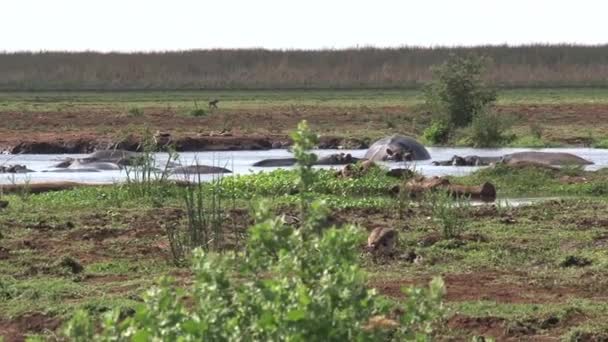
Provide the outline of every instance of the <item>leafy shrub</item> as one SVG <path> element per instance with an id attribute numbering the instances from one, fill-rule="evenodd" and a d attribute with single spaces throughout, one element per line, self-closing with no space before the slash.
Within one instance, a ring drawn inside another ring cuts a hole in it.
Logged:
<path id="1" fill-rule="evenodd" d="M 475 147 L 493 147 L 500 146 L 514 139 L 513 135 L 506 135 L 511 126 L 511 122 L 506 118 L 500 116 L 493 112 L 479 112 L 474 118 L 470 128 L 469 139 L 471 144 Z"/>
<path id="2" fill-rule="evenodd" d="M 428 289 L 407 289 L 401 317 L 393 313 L 394 305 L 367 288 L 365 274 L 358 265 L 361 234 L 355 227 L 320 229 L 328 209 L 324 202 L 314 201 L 303 204 L 305 212 L 299 230 L 285 224 L 283 217 L 272 217 L 266 205 L 260 203 L 254 213 L 256 224 L 250 229 L 245 253 L 210 254 L 200 249 L 195 250 L 193 260 L 194 281 L 191 289 L 181 289 L 169 278 L 162 279 L 158 287 L 150 289 L 133 316 L 121 321 L 120 311 L 116 310 L 106 314 L 99 334 L 95 334 L 90 318 L 86 312 L 77 312 L 65 328 L 66 336 L 77 341 L 99 340 L 112 341 L 132 340 L 137 341 L 157 340 L 168 341 L 329 341 L 426 340 L 432 331 L 433 325 L 442 315 L 443 282 L 438 278 L 433 280 Z M 313 170 L 308 168 L 313 159 L 306 149 L 316 140 L 305 124 L 299 125 L 295 138 L 301 189 L 309 189 Z M 310 197 L 304 196 L 301 201 L 310 201 Z"/>
<path id="3" fill-rule="evenodd" d="M 448 141 L 451 130 L 449 124 L 442 120 L 435 120 L 429 127 L 424 130 L 423 134 L 423 138 L 427 143 L 432 144 L 443 144 Z"/>
<path id="4" fill-rule="evenodd" d="M 197 117 L 206 116 L 207 114 L 205 110 L 201 108 L 195 108 L 197 109 L 193 109 L 190 113 L 191 116 Z"/>
<path id="5" fill-rule="evenodd" d="M 592 145 L 595 149 L 596 148 L 608 149 L 608 138 L 604 139 L 595 141 Z"/>
<path id="6" fill-rule="evenodd" d="M 472 122 L 474 117 L 496 101 L 496 91 L 486 88 L 482 76 L 486 62 L 484 58 L 475 56 L 461 57 L 452 54 L 447 61 L 437 67 L 433 68 L 433 81 L 425 87 L 425 103 L 432 113 L 446 115 L 450 123 L 456 127 L 463 127 L 468 125 Z"/>

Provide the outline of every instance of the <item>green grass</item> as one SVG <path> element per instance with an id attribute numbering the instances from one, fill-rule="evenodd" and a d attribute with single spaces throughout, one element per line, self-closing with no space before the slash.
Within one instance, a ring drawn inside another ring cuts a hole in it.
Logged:
<path id="1" fill-rule="evenodd" d="M 563 174 L 582 174 L 580 170 L 568 169 L 557 174 L 546 170 L 486 169 L 466 177 L 454 177 L 452 182 L 474 184 L 489 180 L 498 186 L 499 196 L 568 196 L 567 200 L 551 201 L 516 208 L 466 207 L 460 229 L 463 237 L 439 240 L 431 244 L 423 243 L 429 236 L 439 234 L 440 228 L 427 203 L 406 200 L 402 203 L 385 192 L 400 181 L 377 171 L 358 179 L 340 179 L 327 170 L 318 171 L 313 191 L 315 198 L 326 200 L 331 212 L 329 224 L 353 223 L 363 228 L 387 227 L 400 230 L 398 256 L 412 251 L 423 258 L 419 265 L 398 258 L 377 263 L 362 253 L 362 260 L 372 283 L 396 280 L 425 280 L 434 275 L 495 274 L 495 279 L 479 286 L 491 288 L 501 284 L 523 284 L 522 296 L 529 302 L 507 302 L 491 296 L 486 299 L 447 302 L 450 313 L 478 317 L 499 317 L 508 326 L 532 325 L 540 333 L 560 337 L 586 330 L 600 335 L 605 322 L 606 302 L 588 299 L 591 294 L 608 292 L 608 253 L 605 246 L 608 212 L 606 172 L 584 173 L 590 183 L 565 185 L 556 180 Z M 159 184 L 160 190 L 149 192 L 161 197 L 156 199 L 137 198 L 124 186 L 105 186 L 34 195 L 24 201 L 18 196 L 3 196 L 11 202 L 9 208 L 0 212 L 1 246 L 10 250 L 10 259 L 0 261 L 0 317 L 11 318 L 36 310 L 67 319 L 76 308 L 83 308 L 97 315 L 112 308 L 120 308 L 126 312 L 137 304 L 143 292 L 162 275 L 171 274 L 187 285 L 189 273 L 172 265 L 167 250 L 161 253 L 159 246 L 168 243 L 161 225 L 181 221 L 177 211 L 183 208 L 178 188 Z M 289 194 L 296 187 L 294 171 L 276 171 L 268 173 L 227 178 L 220 186 L 225 200 L 235 199 L 237 209 L 244 213 L 259 199 L 270 200 L 276 212 L 292 215 L 297 211 L 297 194 Z M 563 298 L 536 303 L 530 288 L 540 290 L 545 297 L 551 295 L 551 289 L 569 288 L 575 291 Z M 58 261 L 67 254 L 84 266 L 82 273 L 73 274 L 58 266 Z M 560 263 L 570 256 L 589 259 L 592 264 L 582 267 L 563 267 Z M 472 331 L 458 331 L 441 328 L 439 336 L 470 339 Z M 561 317 L 559 328 L 541 329 L 542 322 L 551 316 Z M 587 317 L 586 321 L 563 323 L 571 312 Z M 243 228 L 249 226 L 249 217 L 237 215 Z M 515 219 L 512 223 L 504 221 L 508 217 Z M 481 237 L 467 240 L 466 236 Z"/>
<path id="2" fill-rule="evenodd" d="M 416 90 L 246 90 L 204 91 L 182 91 L 164 92 L 160 91 L 86 92 L 0 92 L 0 111 L 22 110 L 37 111 L 68 111 L 75 108 L 121 109 L 126 112 L 133 108 L 167 108 L 185 111 L 191 111 L 196 101 L 205 107 L 208 100 L 216 98 L 220 99 L 218 106 L 222 109 L 257 108 L 264 107 L 298 107 L 305 106 L 328 107 L 353 107 L 414 106 L 423 103 L 422 91 Z M 499 105 L 552 104 L 608 104 L 608 88 L 560 88 L 554 89 L 532 88 L 530 89 L 507 89 L 499 91 Z"/>

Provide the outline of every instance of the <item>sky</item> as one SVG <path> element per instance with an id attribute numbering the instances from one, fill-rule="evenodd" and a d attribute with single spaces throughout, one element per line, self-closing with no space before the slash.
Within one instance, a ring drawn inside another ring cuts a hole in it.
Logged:
<path id="1" fill-rule="evenodd" d="M 389 47 L 410 46 L 453 46 L 457 45 L 555 43 L 598 44 L 608 43 L 608 24 L 605 18 L 608 11 L 608 1 L 602 0 L 391 0 L 346 1 L 338 0 L 164 0 L 0 0 L 0 51 L 82 50 L 109 51 L 154 51 L 220 48 L 314 49 L 331 48 L 336 49 L 361 46 Z"/>

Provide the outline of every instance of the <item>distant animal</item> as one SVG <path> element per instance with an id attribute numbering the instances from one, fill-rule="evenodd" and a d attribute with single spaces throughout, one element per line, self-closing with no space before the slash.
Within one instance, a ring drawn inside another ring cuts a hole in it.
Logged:
<path id="1" fill-rule="evenodd" d="M 393 229 L 387 228 L 382 228 L 380 227 L 373 230 L 368 237 L 368 242 L 367 247 L 368 251 L 375 254 L 388 255 L 392 254 L 394 250 L 397 240 L 397 231 Z"/>
<path id="2" fill-rule="evenodd" d="M 463 156 L 454 155 L 451 159 L 444 161 L 433 161 L 432 164 L 436 166 L 486 166 L 500 161 L 502 157 L 481 157 L 476 155 L 472 155 L 461 157 Z"/>
<path id="3" fill-rule="evenodd" d="M 231 171 L 225 168 L 221 167 L 202 165 L 191 165 L 189 166 L 183 166 L 174 168 L 172 171 L 175 174 L 212 174 L 231 173 Z"/>
<path id="4" fill-rule="evenodd" d="M 373 161 L 394 161 L 398 162 L 402 161 L 423 160 L 427 160 L 431 158 L 425 147 L 414 139 L 410 137 L 395 134 L 389 137 L 381 139 L 372 144 L 366 153 L 364 158 Z"/>
<path id="5" fill-rule="evenodd" d="M 361 160 L 351 155 L 352 154 L 338 153 L 317 158 L 319 159 L 313 165 L 344 165 L 353 164 Z M 279 158 L 275 159 L 265 159 L 257 162 L 252 165 L 258 167 L 272 167 L 291 166 L 296 164 L 297 160 L 294 158 Z"/>
<path id="6" fill-rule="evenodd" d="M 209 103 L 209 109 L 216 109 L 218 108 L 217 105 L 219 102 L 219 100 L 217 99 L 213 99 L 215 100 L 209 101 L 208 105 Z"/>
<path id="7" fill-rule="evenodd" d="M 96 168 L 102 170 L 116 170 L 121 168 L 121 166 L 136 165 L 141 161 L 139 159 L 142 154 L 123 150 L 99 150 L 83 158 L 79 159 L 68 158 L 53 166 L 56 168 L 70 168 L 74 169 L 81 168 Z"/>
<path id="8" fill-rule="evenodd" d="M 541 163 L 551 165 L 586 165 L 593 164 L 593 162 L 587 160 L 569 153 L 557 152 L 543 152 L 532 151 L 528 152 L 521 152 L 504 155 L 501 160 L 502 163 L 508 164 L 512 164 L 523 161 L 528 162 Z"/>

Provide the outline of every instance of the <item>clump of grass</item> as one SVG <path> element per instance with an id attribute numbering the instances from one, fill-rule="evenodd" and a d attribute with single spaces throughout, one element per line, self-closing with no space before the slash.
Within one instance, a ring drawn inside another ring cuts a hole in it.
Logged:
<path id="1" fill-rule="evenodd" d="M 527 135 L 523 136 L 519 136 L 513 141 L 508 145 L 511 147 L 533 147 L 535 148 L 550 147 L 552 144 L 548 142 L 543 139 L 533 135 Z"/>
<path id="2" fill-rule="evenodd" d="M 205 110 L 201 108 L 194 108 L 190 113 L 191 116 L 198 117 L 206 116 L 207 114 Z"/>
<path id="3" fill-rule="evenodd" d="M 192 185 L 181 187 L 180 192 L 184 204 L 187 220 L 185 224 L 165 225 L 171 249 L 174 264 L 181 267 L 186 265 L 193 249 L 200 248 L 205 251 L 221 251 L 225 245 L 226 239 L 223 229 L 225 223 L 232 219 L 227 210 L 222 194 L 222 186 L 223 178 L 219 176 L 213 179 L 211 184 L 204 184 L 199 173 L 195 179 L 188 180 Z M 235 230 L 235 240 L 238 241 L 238 234 Z M 233 209 L 236 204 L 233 200 Z"/>
<path id="4" fill-rule="evenodd" d="M 129 109 L 127 113 L 128 113 L 128 116 L 133 117 L 139 117 L 143 116 L 144 113 L 143 110 L 137 107 L 133 107 Z"/>
<path id="5" fill-rule="evenodd" d="M 443 239 L 451 239 L 459 237 L 461 233 L 466 230 L 466 226 L 463 213 L 466 213 L 470 207 L 469 201 L 461 198 L 455 198 L 445 191 L 433 191 L 426 194 L 426 200 L 431 209 L 433 219 L 440 228 Z"/>
<path id="6" fill-rule="evenodd" d="M 199 117 L 206 116 L 207 114 L 207 113 L 204 109 L 199 107 L 197 102 L 195 100 L 194 105 L 195 108 L 190 111 L 190 115 L 195 117 Z"/>

